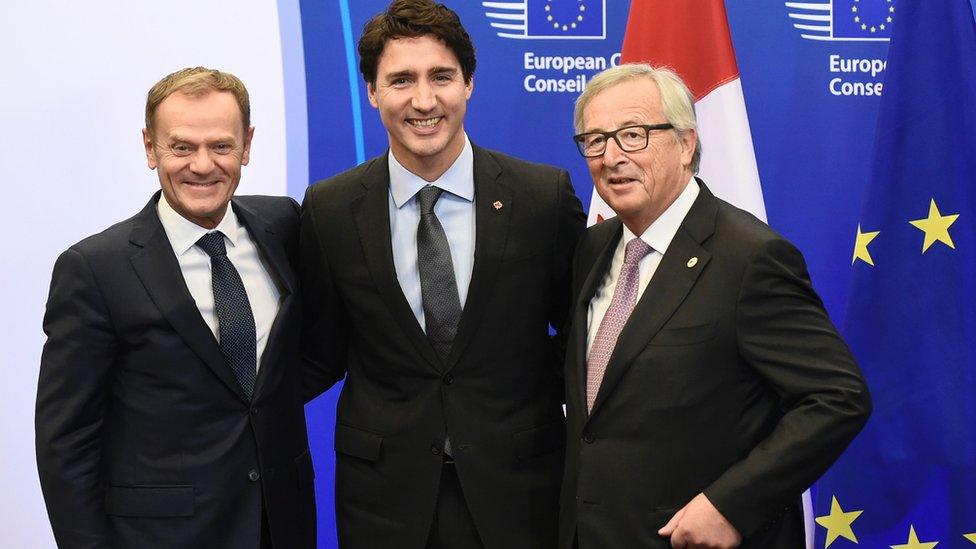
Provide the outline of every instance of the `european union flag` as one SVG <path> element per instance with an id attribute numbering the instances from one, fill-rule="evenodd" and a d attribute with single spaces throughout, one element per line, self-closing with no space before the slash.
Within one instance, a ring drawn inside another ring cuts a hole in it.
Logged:
<path id="1" fill-rule="evenodd" d="M 832 10 L 833 37 L 841 39 L 882 38 L 890 38 L 893 24 L 896 15 L 896 2 L 892 0 L 834 0 Z M 901 20 L 901 13 L 897 14 Z"/>
<path id="2" fill-rule="evenodd" d="M 976 546 L 976 240 L 976 25 L 968 0 L 898 0 L 899 22 L 891 41 L 872 162 L 873 175 L 856 235 L 852 266 L 852 283 L 845 325 L 846 336 L 867 377 L 876 409 L 865 430 L 819 484 L 816 499 L 817 547 L 882 547 L 926 549 Z"/>
<path id="3" fill-rule="evenodd" d="M 605 0 L 526 0 L 527 33 L 528 37 L 570 38 L 603 38 L 605 34 Z"/>

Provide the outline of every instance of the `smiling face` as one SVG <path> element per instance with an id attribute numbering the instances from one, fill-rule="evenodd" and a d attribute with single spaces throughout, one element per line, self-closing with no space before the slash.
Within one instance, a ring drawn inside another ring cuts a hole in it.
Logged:
<path id="1" fill-rule="evenodd" d="M 598 193 L 634 234 L 639 235 L 670 206 L 681 193 L 693 175 L 690 167 L 696 141 L 696 132 L 690 129 L 679 133 L 672 130 L 655 130 L 650 132 L 648 147 L 637 152 L 623 152 L 613 140 L 609 140 L 604 156 L 587 159 L 588 167 Z M 592 98 L 583 111 L 583 132 L 615 130 L 622 127 L 641 124 L 651 125 L 669 122 L 662 112 L 660 96 L 657 86 L 650 78 L 635 78 L 609 87 Z"/>
<path id="2" fill-rule="evenodd" d="M 240 108 L 231 92 L 214 92 L 191 96 L 176 91 L 159 104 L 154 116 L 154 136 L 143 130 L 144 145 L 149 167 L 157 170 L 163 194 L 172 208 L 185 218 L 210 230 L 221 221 L 240 180 L 242 166 L 248 164 L 253 128 L 244 129 Z"/>
<path id="3" fill-rule="evenodd" d="M 367 84 L 369 101 L 379 112 L 382 121 L 388 132 L 391 150 L 397 160 L 411 172 L 431 182 L 447 170 L 464 148 L 463 122 L 467 102 L 473 90 L 473 81 L 465 82 L 458 59 L 444 43 L 430 35 L 413 38 L 404 37 L 388 40 L 379 59 L 375 83 Z"/>

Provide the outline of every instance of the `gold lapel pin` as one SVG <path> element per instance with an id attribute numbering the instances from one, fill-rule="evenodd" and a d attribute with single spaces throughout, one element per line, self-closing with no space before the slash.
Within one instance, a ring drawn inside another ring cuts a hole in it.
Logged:
<path id="1" fill-rule="evenodd" d="M 698 262 L 698 258 L 697 257 L 693 257 L 689 259 L 687 263 L 687 267 L 690 268 L 694 267 Z"/>
<path id="2" fill-rule="evenodd" d="M 493 204 L 494 209 L 499 210 L 503 207 L 503 203 L 501 201 L 497 201 L 497 199 Z"/>

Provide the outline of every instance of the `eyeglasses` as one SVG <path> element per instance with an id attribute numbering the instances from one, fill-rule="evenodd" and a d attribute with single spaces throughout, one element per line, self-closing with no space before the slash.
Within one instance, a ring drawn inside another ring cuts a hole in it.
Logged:
<path id="1" fill-rule="evenodd" d="M 648 147 L 650 131 L 673 129 L 673 125 L 669 123 L 664 124 L 644 125 L 635 125 L 623 127 L 613 131 L 603 132 L 589 132 L 578 134 L 573 137 L 582 156 L 589 158 L 599 157 L 604 154 L 609 140 L 613 139 L 621 150 L 625 152 L 634 152 L 642 150 Z"/>

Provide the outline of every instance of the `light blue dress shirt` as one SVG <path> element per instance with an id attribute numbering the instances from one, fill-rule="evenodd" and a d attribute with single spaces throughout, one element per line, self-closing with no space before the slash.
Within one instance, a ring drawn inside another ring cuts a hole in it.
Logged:
<path id="1" fill-rule="evenodd" d="M 465 137 L 465 145 L 460 155 L 441 177 L 430 183 L 410 172 L 399 163 L 391 152 L 388 156 L 390 179 L 390 196 L 389 205 L 393 258 L 399 284 L 421 328 L 425 330 L 425 321 L 422 300 L 417 248 L 417 230 L 420 218 L 420 210 L 416 193 L 428 184 L 441 188 L 443 192 L 434 207 L 434 211 L 445 231 L 448 241 L 462 310 L 464 306 L 473 268 L 475 243 L 475 215 L 473 165 L 473 151 L 469 140 Z"/>

